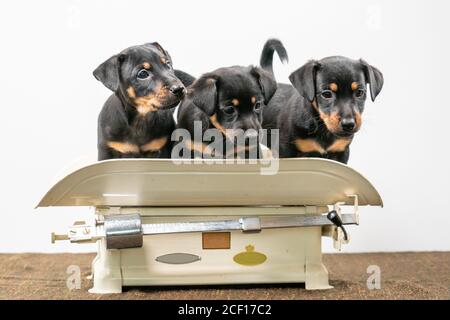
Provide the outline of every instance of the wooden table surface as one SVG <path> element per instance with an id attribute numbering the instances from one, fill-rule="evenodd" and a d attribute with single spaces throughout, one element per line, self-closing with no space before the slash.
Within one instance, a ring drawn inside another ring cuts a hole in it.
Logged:
<path id="1" fill-rule="evenodd" d="M 322 291 L 306 291 L 303 284 L 194 287 L 127 287 L 122 294 L 98 295 L 87 293 L 92 283 L 85 278 L 90 272 L 90 264 L 94 256 L 93 254 L 0 254 L 0 299 L 393 299 L 450 299 L 450 252 L 429 252 L 425 253 L 382 253 L 360 254 L 324 254 L 324 262 L 330 272 L 330 282 L 334 289 Z M 67 269 L 70 265 L 76 265 L 80 267 L 83 281 L 79 290 L 69 290 L 66 285 Z M 369 276 L 366 269 L 371 265 L 379 266 L 381 271 L 381 289 L 368 290 L 366 282 Z"/>

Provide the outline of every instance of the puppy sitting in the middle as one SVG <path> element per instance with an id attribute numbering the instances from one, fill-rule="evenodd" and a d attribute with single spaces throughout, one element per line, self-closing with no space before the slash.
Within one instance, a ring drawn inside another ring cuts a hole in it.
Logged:
<path id="1" fill-rule="evenodd" d="M 268 72 L 258 67 L 250 66 L 246 67 L 238 66 L 221 68 L 201 76 L 188 88 L 186 96 L 179 108 L 178 117 L 178 128 L 186 129 L 190 135 L 190 140 L 179 142 L 184 143 L 183 150 L 187 150 L 188 154 L 176 154 L 175 157 L 192 158 L 200 157 L 205 158 L 264 158 L 259 142 L 259 135 L 261 127 L 263 109 L 277 89 L 277 84 L 273 76 Z M 221 148 L 211 148 L 212 143 Z M 219 137 L 223 141 L 216 141 Z"/>

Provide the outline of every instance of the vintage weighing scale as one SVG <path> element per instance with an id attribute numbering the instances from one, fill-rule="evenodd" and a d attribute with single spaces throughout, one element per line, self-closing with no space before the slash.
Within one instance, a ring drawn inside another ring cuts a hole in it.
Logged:
<path id="1" fill-rule="evenodd" d="M 304 282 L 306 289 L 329 289 L 328 272 L 322 263 L 321 236 L 333 237 L 335 248 L 340 249 L 341 244 L 348 242 L 345 225 L 359 223 L 358 206 L 369 205 L 382 206 L 382 201 L 378 193 L 368 180 L 350 167 L 334 161 L 322 159 L 278 159 L 279 171 L 275 174 L 262 174 L 263 167 L 267 167 L 267 163 L 237 163 L 233 160 L 221 164 L 192 160 L 175 163 L 170 160 L 154 159 L 130 159 L 101 161 L 84 167 L 68 175 L 53 186 L 39 203 L 38 207 L 59 206 L 91 206 L 95 208 L 95 222 L 76 221 L 66 234 L 52 234 L 52 241 L 68 240 L 74 243 L 98 242 L 98 253 L 92 263 L 93 293 L 120 293 L 123 286 L 240 284 L 259 283 L 293 283 Z M 342 213 L 340 205 L 350 205 L 351 213 Z"/>

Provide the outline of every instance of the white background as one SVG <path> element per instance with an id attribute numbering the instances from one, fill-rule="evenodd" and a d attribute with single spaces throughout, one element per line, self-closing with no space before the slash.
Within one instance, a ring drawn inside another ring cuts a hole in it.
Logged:
<path id="1" fill-rule="evenodd" d="M 275 64 L 277 79 L 286 83 L 288 74 L 308 60 L 337 54 L 357 58 L 362 57 L 384 73 L 385 85 L 376 103 L 367 102 L 362 131 L 355 137 L 349 164 L 362 173 L 378 188 L 385 201 L 385 208 L 362 208 L 361 226 L 349 228 L 353 241 L 344 248 L 344 252 L 450 250 L 450 164 L 449 45 L 449 1 L 309 1 L 193 1 L 124 1 L 29 0 L 25 1 L 2 1 L 0 11 L 0 91 L 0 151 L 0 252 L 49 252 L 94 250 L 92 246 L 63 244 L 50 245 L 49 238 L 50 231 L 62 231 L 76 219 L 93 219 L 92 212 L 85 208 L 33 208 L 54 179 L 63 169 L 78 161 L 96 157 L 96 127 L 97 115 L 110 92 L 92 77 L 92 71 L 107 58 L 128 46 L 154 41 L 160 42 L 172 55 L 175 67 L 183 69 L 197 76 L 220 66 L 257 64 L 262 46 L 268 37 L 279 37 L 284 43 L 290 56 L 290 65 Z M 331 241 L 325 240 L 327 250 L 331 250 Z"/>

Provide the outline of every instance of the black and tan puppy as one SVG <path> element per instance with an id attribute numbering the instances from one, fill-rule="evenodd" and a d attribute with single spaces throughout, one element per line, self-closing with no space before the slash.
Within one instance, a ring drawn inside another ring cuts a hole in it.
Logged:
<path id="1" fill-rule="evenodd" d="M 380 71 L 363 60 L 354 60 L 340 56 L 333 56 L 317 61 L 310 61 L 290 75 L 289 79 L 293 85 L 279 84 L 277 90 L 266 109 L 262 125 L 266 129 L 280 128 L 280 157 L 321 157 L 347 163 L 349 158 L 349 147 L 354 135 L 361 127 L 364 106 L 369 86 L 372 102 L 377 96 L 383 87 L 383 76 Z M 271 71 L 273 51 L 277 48 L 266 44 L 261 57 L 261 65 Z"/>
<path id="2" fill-rule="evenodd" d="M 156 42 L 128 48 L 110 58 L 100 65 L 94 72 L 94 76 L 108 88 L 114 92 L 106 102 L 99 116 L 98 123 L 98 159 L 102 160 L 114 158 L 139 158 L 143 157 L 160 158 L 170 158 L 171 146 L 170 136 L 175 128 L 175 123 L 170 109 L 178 105 L 185 92 L 185 88 L 174 72 L 170 55 Z"/>
<path id="3" fill-rule="evenodd" d="M 208 145 L 211 141 L 206 133 L 208 129 L 213 129 L 220 133 L 222 147 L 214 150 L 214 157 L 233 158 L 244 150 L 245 157 L 249 157 L 253 148 L 260 146 L 257 142 L 262 120 L 263 111 L 265 106 L 276 90 L 276 82 L 271 74 L 260 68 L 251 66 L 247 67 L 233 66 L 234 67 L 221 68 L 201 76 L 188 88 L 188 92 L 180 107 L 178 114 L 178 127 L 185 129 L 190 133 L 191 141 L 184 141 L 191 157 L 197 157 L 195 153 L 202 155 L 208 154 Z M 200 125 L 200 135 L 196 130 L 196 123 Z M 256 150 L 256 156 L 260 157 L 260 150 Z M 187 155 L 176 155 L 185 157 Z M 244 145 L 240 142 L 244 141 Z"/>

